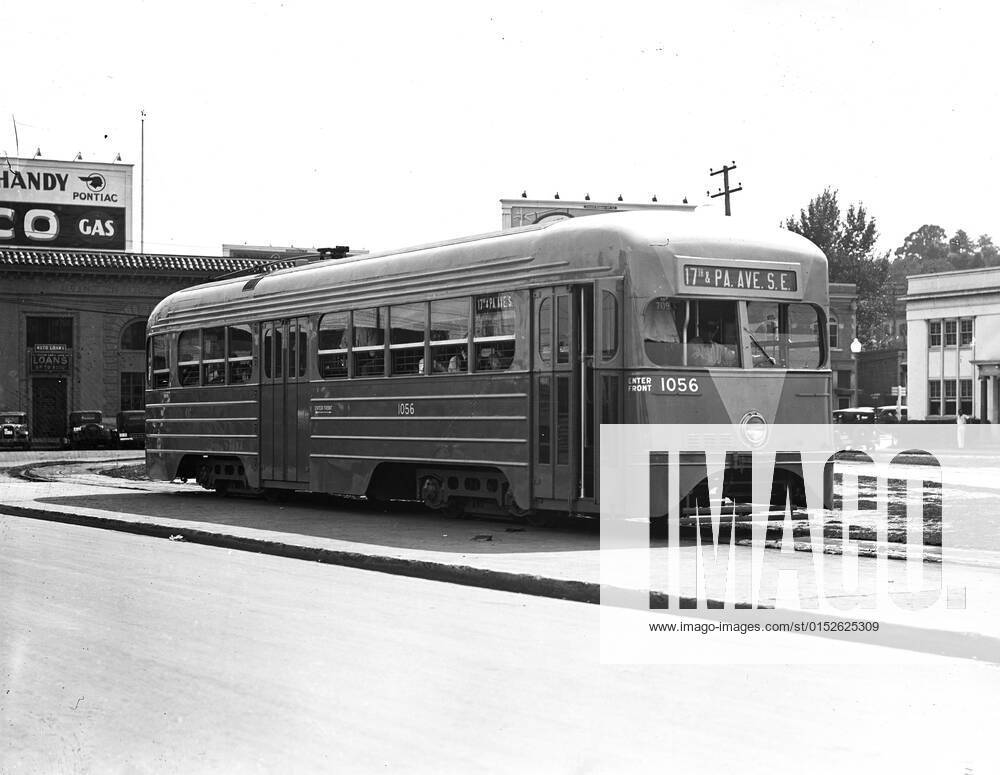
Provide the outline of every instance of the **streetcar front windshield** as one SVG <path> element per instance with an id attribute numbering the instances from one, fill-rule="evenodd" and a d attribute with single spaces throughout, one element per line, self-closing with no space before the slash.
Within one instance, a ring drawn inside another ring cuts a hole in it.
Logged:
<path id="1" fill-rule="evenodd" d="M 672 366 L 736 367 L 740 365 L 741 338 L 740 334 L 737 302 L 730 300 L 671 300 L 664 297 L 651 299 L 645 310 L 642 319 L 645 353 L 657 365 Z"/>
<path id="2" fill-rule="evenodd" d="M 753 368 L 773 368 L 814 369 L 821 366 L 823 358 L 820 315 L 816 307 L 802 303 L 761 302 L 747 302 L 748 336 L 751 342 L 752 364 Z"/>

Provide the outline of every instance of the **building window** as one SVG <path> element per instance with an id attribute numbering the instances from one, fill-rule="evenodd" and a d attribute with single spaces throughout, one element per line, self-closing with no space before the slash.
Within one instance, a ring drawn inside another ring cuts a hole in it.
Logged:
<path id="1" fill-rule="evenodd" d="M 929 347 L 940 347 L 942 342 L 941 321 L 931 321 L 929 324 Z"/>
<path id="2" fill-rule="evenodd" d="M 839 325 L 837 317 L 831 314 L 828 321 L 829 331 L 829 345 L 831 349 L 839 349 Z"/>
<path id="3" fill-rule="evenodd" d="M 969 346 L 972 344 L 973 336 L 973 320 L 970 318 L 960 319 L 960 346 Z"/>
<path id="4" fill-rule="evenodd" d="M 137 321 L 128 325 L 123 329 L 120 341 L 120 350 L 144 350 L 146 335 L 146 321 Z"/>
<path id="5" fill-rule="evenodd" d="M 837 370 L 837 388 L 843 390 L 851 390 L 852 374 L 852 370 Z"/>
<path id="6" fill-rule="evenodd" d="M 928 395 L 929 399 L 928 408 L 928 416 L 941 416 L 941 383 L 937 380 L 928 382 Z"/>
<path id="7" fill-rule="evenodd" d="M 957 327 L 958 323 L 957 320 L 945 320 L 944 341 L 944 346 L 957 346 Z"/>
<path id="8" fill-rule="evenodd" d="M 957 385 L 955 380 L 944 380 L 944 409 L 943 414 L 950 416 L 957 414 Z"/>
<path id="9" fill-rule="evenodd" d="M 73 348 L 73 318 L 45 317 L 26 317 L 26 331 L 27 347 L 32 347 L 43 344 L 54 344 L 63 345 L 68 348 Z M 141 345 L 138 349 L 143 349 Z"/>
<path id="10" fill-rule="evenodd" d="M 960 387 L 960 400 L 959 413 L 970 417 L 973 413 L 973 380 L 969 379 L 962 379 L 959 381 Z"/>
<path id="11" fill-rule="evenodd" d="M 144 409 L 144 372 L 122 372 L 120 376 L 121 380 L 120 385 L 120 407 L 121 411 L 138 410 Z"/>

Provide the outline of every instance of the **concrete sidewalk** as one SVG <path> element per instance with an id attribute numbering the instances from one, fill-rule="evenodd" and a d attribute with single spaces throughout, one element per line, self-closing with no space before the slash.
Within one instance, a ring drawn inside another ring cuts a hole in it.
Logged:
<path id="1" fill-rule="evenodd" d="M 83 461 L 49 469 L 54 481 L 26 481 L 1 475 L 0 513 L 78 524 L 468 585 L 593 603 L 600 602 L 601 558 L 598 526 L 594 524 L 556 530 L 486 520 L 450 519 L 416 508 L 377 510 L 363 503 L 299 496 L 281 504 L 258 499 L 222 498 L 193 485 L 114 480 L 115 485 L 98 471 L 139 460 L 122 454 L 111 461 Z M 756 557 L 786 579 L 796 577 L 792 595 L 778 595 L 781 583 L 769 593 L 760 593 L 761 571 L 749 546 L 733 545 L 729 588 L 706 591 L 698 586 L 695 568 L 702 551 L 689 536 L 679 547 L 681 572 L 673 579 L 667 567 L 667 547 L 657 540 L 649 551 L 634 550 L 629 562 L 649 564 L 648 580 L 654 594 L 690 604 L 776 607 L 787 613 L 873 620 L 903 627 L 990 639 L 1000 663 L 1000 568 L 950 561 L 946 550 L 944 564 L 847 557 L 834 554 L 767 550 Z M 907 585 L 907 573 L 923 575 Z M 838 583 L 845 572 L 849 583 Z"/>

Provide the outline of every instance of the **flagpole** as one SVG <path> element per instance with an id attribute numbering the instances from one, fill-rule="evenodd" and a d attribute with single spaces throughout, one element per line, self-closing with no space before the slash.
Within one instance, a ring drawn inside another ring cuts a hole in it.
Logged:
<path id="1" fill-rule="evenodd" d="M 144 129 L 145 113 L 142 109 L 140 112 L 141 124 L 141 136 L 140 159 L 141 176 L 140 183 L 140 253 L 144 253 L 144 222 L 145 210 L 144 201 L 145 187 L 144 183 L 145 171 L 144 146 Z"/>

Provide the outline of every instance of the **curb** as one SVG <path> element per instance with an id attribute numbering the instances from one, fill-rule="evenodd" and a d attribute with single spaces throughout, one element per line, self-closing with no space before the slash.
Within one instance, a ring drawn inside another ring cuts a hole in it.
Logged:
<path id="1" fill-rule="evenodd" d="M 180 528 L 151 523 L 6 505 L 0 505 L 1 514 L 174 540 L 179 537 L 188 543 L 224 548 L 378 572 L 394 575 L 596 605 L 600 603 L 601 587 L 599 583 L 567 580 L 423 560 L 413 560 L 334 549 L 307 546 L 188 528 Z M 689 596 L 676 596 L 655 592 L 650 594 L 650 602 L 665 607 L 696 608 L 700 599 Z M 703 605 L 723 607 L 722 601 L 701 599 Z M 736 604 L 738 609 L 753 609 L 751 603 Z"/>
<path id="2" fill-rule="evenodd" d="M 1 514 L 174 540 L 181 539 L 190 543 L 334 565 L 477 588 L 597 605 L 601 603 L 601 584 L 594 582 L 574 581 L 421 560 L 409 560 L 342 550 L 311 547 L 187 528 L 179 528 L 156 524 L 7 505 L 0 505 Z M 727 610 L 723 601 L 651 591 L 643 594 L 652 615 L 665 613 L 709 620 L 741 619 L 756 611 L 764 610 L 819 624 L 818 629 L 801 633 L 813 637 L 823 637 L 1000 665 L 1000 639 L 987 635 L 923 628 L 902 624 L 882 623 L 877 640 L 872 634 L 858 631 L 822 629 L 822 625 L 853 620 L 836 616 L 740 603 Z M 635 596 L 635 590 L 612 588 L 615 593 Z M 935 636 L 935 643 L 924 639 L 929 635 Z"/>

